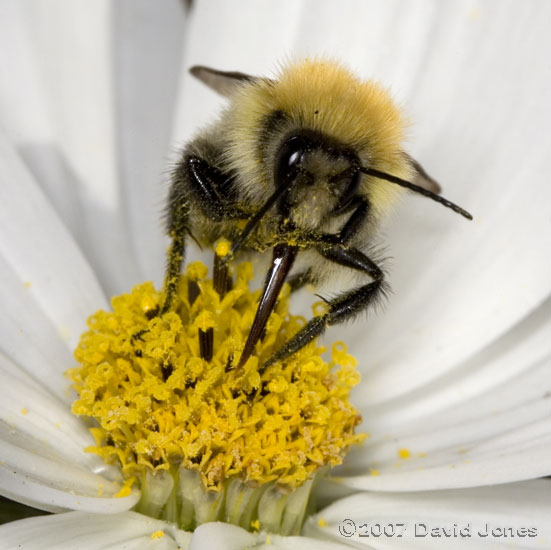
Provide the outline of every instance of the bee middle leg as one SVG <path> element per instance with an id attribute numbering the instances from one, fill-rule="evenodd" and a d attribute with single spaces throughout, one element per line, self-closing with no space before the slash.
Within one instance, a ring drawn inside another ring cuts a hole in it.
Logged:
<path id="1" fill-rule="evenodd" d="M 370 278 L 371 282 L 348 291 L 327 302 L 329 311 L 323 315 L 312 319 L 296 334 L 268 359 L 263 368 L 288 357 L 297 352 L 325 331 L 328 326 L 339 324 L 355 317 L 375 302 L 384 290 L 384 273 L 378 265 L 358 249 L 341 244 L 320 244 L 315 247 L 322 256 L 335 263 L 361 272 Z"/>

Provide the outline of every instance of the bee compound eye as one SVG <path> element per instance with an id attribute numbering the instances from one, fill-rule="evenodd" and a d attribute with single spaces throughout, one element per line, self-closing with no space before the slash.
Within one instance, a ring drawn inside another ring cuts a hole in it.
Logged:
<path id="1" fill-rule="evenodd" d="M 295 151 L 290 154 L 287 165 L 290 167 L 294 165 L 299 163 L 302 155 L 300 151 Z"/>
<path id="2" fill-rule="evenodd" d="M 278 152 L 275 162 L 275 185 L 278 186 L 282 184 L 287 178 L 292 177 L 295 170 L 302 162 L 305 154 L 308 149 L 308 145 L 302 137 L 294 136 L 293 137 L 284 142 Z"/>

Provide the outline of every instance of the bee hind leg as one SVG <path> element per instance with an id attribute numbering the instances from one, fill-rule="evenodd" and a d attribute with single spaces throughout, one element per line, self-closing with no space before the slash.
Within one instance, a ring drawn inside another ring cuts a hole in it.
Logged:
<path id="1" fill-rule="evenodd" d="M 323 315 L 312 319 L 294 336 L 269 358 L 267 362 L 263 365 L 263 369 L 276 362 L 285 359 L 298 351 L 324 332 L 328 326 L 335 325 L 352 319 L 376 302 L 379 297 L 384 293 L 385 288 L 383 271 L 374 262 L 358 249 L 340 244 L 320 245 L 316 246 L 317 251 L 328 260 L 343 266 L 362 272 L 370 278 L 370 282 L 341 294 L 327 302 L 329 311 Z"/>

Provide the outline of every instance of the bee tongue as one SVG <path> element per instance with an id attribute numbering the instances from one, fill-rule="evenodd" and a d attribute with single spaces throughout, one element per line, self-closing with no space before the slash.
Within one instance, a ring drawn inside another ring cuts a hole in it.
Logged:
<path id="1" fill-rule="evenodd" d="M 274 308 L 281 289 L 290 270 L 295 260 L 298 248 L 284 244 L 279 244 L 274 249 L 273 254 L 272 265 L 266 277 L 263 291 L 255 317 L 241 356 L 237 368 L 242 368 L 253 352 L 256 344 L 261 337 L 270 315 Z"/>

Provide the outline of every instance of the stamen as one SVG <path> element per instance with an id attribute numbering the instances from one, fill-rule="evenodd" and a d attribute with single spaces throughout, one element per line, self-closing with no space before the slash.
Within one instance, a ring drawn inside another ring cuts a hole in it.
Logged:
<path id="1" fill-rule="evenodd" d="M 230 244 L 228 241 L 222 240 L 217 245 L 215 249 L 213 272 L 213 284 L 214 288 L 219 295 L 221 299 L 224 297 L 230 286 L 229 279 L 229 271 L 227 263 L 224 259 L 230 252 Z"/>
<path id="2" fill-rule="evenodd" d="M 162 377 L 164 382 L 166 382 L 168 378 L 169 378 L 173 371 L 173 367 L 170 363 L 166 363 L 161 366 Z M 140 353 L 139 357 L 143 357 L 143 354 Z"/>
<path id="3" fill-rule="evenodd" d="M 198 297 L 200 293 L 200 288 L 197 282 L 193 280 L 188 280 L 188 299 L 190 306 L 194 304 L 195 301 Z"/>
<path id="4" fill-rule="evenodd" d="M 214 332 L 212 326 L 205 331 L 198 329 L 198 333 L 200 349 L 200 354 L 202 358 L 208 362 L 212 361 L 213 355 L 213 346 Z"/>
<path id="5" fill-rule="evenodd" d="M 234 369 L 233 360 L 232 356 L 229 356 L 226 363 L 225 372 L 228 373 L 232 370 Z"/>
<path id="6" fill-rule="evenodd" d="M 214 265 L 213 282 L 214 288 L 221 298 L 225 297 L 228 277 L 228 269 L 227 265 L 223 262 L 217 254 L 215 254 L 214 259 Z"/>

